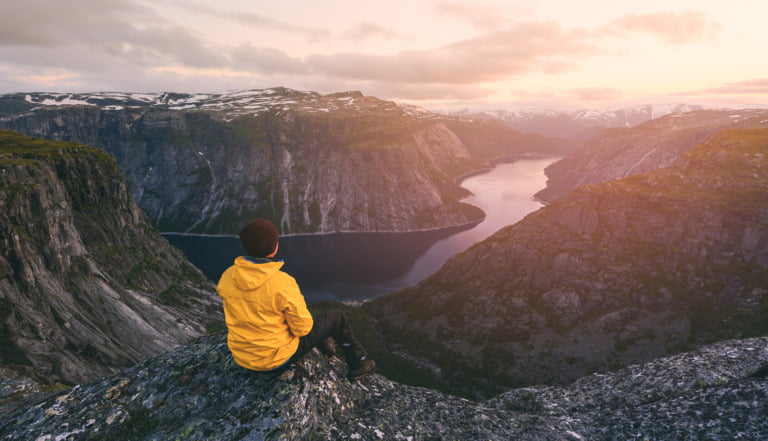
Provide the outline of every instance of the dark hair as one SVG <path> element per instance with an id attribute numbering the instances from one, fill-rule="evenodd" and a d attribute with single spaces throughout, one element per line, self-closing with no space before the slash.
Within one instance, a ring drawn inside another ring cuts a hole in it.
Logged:
<path id="1" fill-rule="evenodd" d="M 268 220 L 259 218 L 251 221 L 240 231 L 239 236 L 242 245 L 250 257 L 265 257 L 275 251 L 278 243 L 279 234 L 277 228 Z"/>

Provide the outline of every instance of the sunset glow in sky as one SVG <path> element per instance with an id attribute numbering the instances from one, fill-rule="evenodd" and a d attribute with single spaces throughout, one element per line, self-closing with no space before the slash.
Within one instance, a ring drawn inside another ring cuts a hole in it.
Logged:
<path id="1" fill-rule="evenodd" d="M 768 2 L 753 0 L 645 0 L 641 1 L 571 0 L 398 0 L 376 1 L 327 0 L 323 1 L 295 0 L 270 1 L 220 0 L 211 3 L 195 0 L 3 0 L 0 4 L 0 92 L 80 92 L 111 91 L 140 92 L 205 92 L 281 86 L 324 93 L 349 90 L 435 109 L 458 107 L 550 106 L 601 107 L 641 103 L 768 104 L 768 32 L 766 28 Z"/>

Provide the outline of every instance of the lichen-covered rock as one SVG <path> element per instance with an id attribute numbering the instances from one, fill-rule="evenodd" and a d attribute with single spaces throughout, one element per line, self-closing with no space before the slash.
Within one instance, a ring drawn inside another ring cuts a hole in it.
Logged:
<path id="1" fill-rule="evenodd" d="M 768 337 L 747 339 L 726 341 L 704 347 L 689 353 L 684 353 L 660 359 L 641 365 L 635 365 L 611 374 L 596 374 L 580 379 L 568 386 L 536 386 L 513 390 L 490 400 L 488 404 L 519 412 L 530 412 L 542 415 L 577 416 L 589 439 L 631 440 L 698 440 L 711 439 L 732 440 L 736 439 L 759 440 L 768 438 L 768 390 Z"/>
<path id="2" fill-rule="evenodd" d="M 234 365 L 222 334 L 199 339 L 170 353 L 159 356 L 137 366 L 90 384 L 79 386 L 8 416 L 0 426 L 0 438 L 10 440 L 35 439 L 207 440 L 266 439 L 302 440 L 375 439 L 489 439 L 498 440 L 515 439 L 536 427 L 539 418 L 525 416 L 512 420 L 506 410 L 490 407 L 430 390 L 400 385 L 377 374 L 353 383 L 345 378 L 346 366 L 337 359 L 327 359 L 314 352 L 283 373 L 258 373 L 249 371 Z M 549 419 L 549 426 L 534 429 L 535 439 L 569 439 L 565 434 L 570 426 L 556 417 Z"/>
<path id="3" fill-rule="evenodd" d="M 768 401 L 768 383 L 764 377 L 768 362 L 768 337 L 725 342 L 614 373 L 587 377 L 565 387 L 541 386 L 514 390 L 486 402 L 475 402 L 427 389 L 401 385 L 378 374 L 353 382 L 346 379 L 346 366 L 336 358 L 326 358 L 315 351 L 281 373 L 257 373 L 235 366 L 227 349 L 224 334 L 202 338 L 115 375 L 71 389 L 5 415 L 0 424 L 0 439 L 7 440 L 370 440 L 517 440 L 734 439 L 757 440 L 768 437 L 768 422 L 765 418 Z"/>
<path id="4" fill-rule="evenodd" d="M 25 395 L 37 393 L 41 392 L 41 385 L 37 382 L 30 378 L 20 375 L 16 372 L 10 369 L 4 368 L 0 368 L 0 402 L 9 401 L 14 401 L 14 397 L 21 397 Z"/>

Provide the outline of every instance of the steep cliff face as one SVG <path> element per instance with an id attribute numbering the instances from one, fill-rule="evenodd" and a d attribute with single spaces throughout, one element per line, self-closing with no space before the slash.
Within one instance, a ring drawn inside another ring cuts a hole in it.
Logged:
<path id="1" fill-rule="evenodd" d="M 745 335 L 762 335 L 768 328 L 768 129 L 719 132 L 681 157 L 672 167 L 617 181 L 581 187 L 448 261 L 440 271 L 415 287 L 363 305 L 384 324 L 391 343 L 401 345 L 413 355 L 431 360 L 441 367 L 449 382 L 489 381 L 507 385 L 567 381 L 588 373 L 643 361 L 705 341 Z"/>
<path id="2" fill-rule="evenodd" d="M 250 373 L 235 365 L 228 353 L 224 336 L 209 336 L 109 377 L 63 391 L 46 398 L 30 398 L 34 403 L 11 412 L 0 407 L 0 435 L 3 439 L 174 440 L 413 440 L 526 440 L 707 439 L 715 434 L 722 439 L 763 440 L 768 427 L 764 414 L 768 393 L 765 369 L 768 364 L 768 339 L 762 338 L 724 342 L 692 353 L 663 359 L 608 375 L 594 375 L 562 387 L 537 386 L 511 391 L 485 402 L 473 402 L 421 388 L 403 386 L 377 374 L 354 383 L 345 379 L 345 366 L 335 358 L 327 359 L 315 351 L 281 374 Z"/>
<path id="3" fill-rule="evenodd" d="M 762 109 L 750 110 L 703 110 L 684 113 L 675 113 L 653 120 L 632 128 L 617 128 L 605 130 L 587 142 L 585 147 L 548 167 L 546 171 L 548 178 L 547 188 L 537 193 L 536 198 L 546 202 L 551 202 L 581 185 L 598 183 L 642 173 L 669 166 L 684 152 L 690 149 L 718 130 L 729 128 L 761 128 L 768 127 L 768 110 Z"/>
<path id="4" fill-rule="evenodd" d="M 114 159 L 99 150 L 82 145 L 28 138 L 13 132 L 0 131 L 0 349 L 0 365 L 43 382 L 81 382 L 109 373 L 174 347 L 206 332 L 207 326 L 221 321 L 219 304 L 213 286 L 154 230 L 131 197 Z"/>
<path id="5" fill-rule="evenodd" d="M 152 224 L 162 231 L 233 234 L 246 220 L 258 215 L 279 221 L 283 233 L 350 231 L 407 231 L 459 225 L 481 220 L 483 213 L 458 201 L 465 193 L 454 181 L 454 177 L 483 166 L 484 162 L 494 157 L 525 152 L 558 150 L 556 140 L 522 135 L 504 126 L 412 111 L 389 102 L 352 93 L 326 95 L 278 89 L 221 96 L 164 95 L 160 96 L 87 96 L 7 95 L 0 98 L 0 125 L 33 136 L 80 142 L 102 148 L 116 158 L 139 205 L 145 210 Z M 460 128 L 460 137 L 448 126 Z"/>

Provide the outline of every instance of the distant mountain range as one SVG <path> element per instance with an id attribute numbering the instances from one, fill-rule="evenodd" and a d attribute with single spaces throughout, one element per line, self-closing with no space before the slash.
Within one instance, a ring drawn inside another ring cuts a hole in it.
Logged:
<path id="1" fill-rule="evenodd" d="M 677 104 L 652 104 L 631 106 L 605 110 L 585 109 L 522 108 L 516 109 L 464 109 L 449 114 L 465 117 L 480 119 L 495 119 L 503 121 L 510 127 L 521 132 L 568 139 L 584 140 L 595 133 L 598 129 L 621 127 L 626 128 L 635 126 L 650 120 L 674 113 L 682 113 L 711 108 L 707 106 L 675 103 Z"/>
<path id="2" fill-rule="evenodd" d="M 384 110 L 391 110 L 398 107 L 394 103 L 373 98 L 365 98 L 360 92 L 343 92 L 325 95 L 308 91 L 300 91 L 284 88 L 272 88 L 214 93 L 193 94 L 168 92 L 160 93 L 132 93 L 110 92 L 82 93 L 38 93 L 6 95 L 4 98 L 22 99 L 32 106 L 93 106 L 110 111 L 117 111 L 132 107 L 142 107 L 161 108 L 169 110 L 193 110 L 213 112 L 225 120 L 231 120 L 241 116 L 249 116 L 269 111 L 279 111 L 300 110 L 308 112 L 335 112 L 340 110 L 355 111 L 370 111 L 372 106 Z M 422 113 L 416 110 L 415 114 Z"/>
<path id="3" fill-rule="evenodd" d="M 550 202 L 579 186 L 604 182 L 654 170 L 672 165 L 681 155 L 717 131 L 728 128 L 768 128 L 768 109 L 744 109 L 742 110 L 703 110 L 671 114 L 628 128 L 615 128 L 603 130 L 588 140 L 582 148 L 548 167 L 545 172 L 548 178 L 547 187 L 534 196 L 542 201 Z"/>

